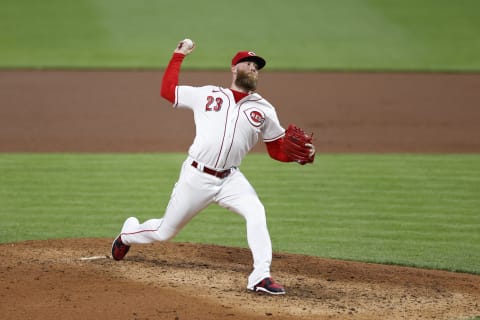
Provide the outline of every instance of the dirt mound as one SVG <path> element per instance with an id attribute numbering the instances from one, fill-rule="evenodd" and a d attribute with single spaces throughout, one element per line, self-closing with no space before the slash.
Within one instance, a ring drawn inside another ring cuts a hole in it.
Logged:
<path id="1" fill-rule="evenodd" d="M 332 260 L 293 254 L 274 254 L 273 275 L 286 286 L 286 296 L 270 296 L 251 293 L 245 289 L 247 277 L 251 269 L 251 257 L 248 249 L 184 243 L 160 243 L 132 247 L 125 260 L 118 262 L 110 258 L 111 239 L 69 239 L 61 240 L 31 241 L 0 245 L 0 302 L 3 319 L 254 319 L 387 319 L 455 319 L 480 315 L 480 276 L 439 271 Z"/>

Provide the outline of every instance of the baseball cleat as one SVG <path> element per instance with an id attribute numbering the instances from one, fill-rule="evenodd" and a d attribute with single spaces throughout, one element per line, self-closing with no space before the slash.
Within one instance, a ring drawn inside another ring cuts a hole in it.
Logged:
<path id="1" fill-rule="evenodd" d="M 253 291 L 260 292 L 264 292 L 269 294 L 278 295 L 285 294 L 285 290 L 283 286 L 276 282 L 273 278 L 269 277 L 265 278 L 256 285 L 254 286 Z"/>
<path id="2" fill-rule="evenodd" d="M 118 261 L 123 259 L 128 252 L 130 248 L 130 246 L 126 245 L 122 242 L 121 235 L 120 235 L 113 241 L 112 248 L 112 258 Z"/>

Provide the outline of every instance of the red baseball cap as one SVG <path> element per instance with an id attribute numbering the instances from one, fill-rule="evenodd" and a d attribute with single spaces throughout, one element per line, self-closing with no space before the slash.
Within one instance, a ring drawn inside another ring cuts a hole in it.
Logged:
<path id="1" fill-rule="evenodd" d="M 261 57 L 255 54 L 255 52 L 251 51 L 240 51 L 233 57 L 232 62 L 232 66 L 245 61 L 252 61 L 256 63 L 258 67 L 259 70 L 263 68 L 266 64 L 266 61 Z"/>

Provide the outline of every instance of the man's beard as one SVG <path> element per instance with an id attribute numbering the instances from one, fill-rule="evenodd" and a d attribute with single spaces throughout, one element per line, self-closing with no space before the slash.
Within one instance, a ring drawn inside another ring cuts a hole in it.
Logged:
<path id="1" fill-rule="evenodd" d="M 238 87 L 243 89 L 247 91 L 255 91 L 257 86 L 257 80 L 253 74 L 248 73 L 244 71 L 238 71 L 236 76 L 235 83 Z"/>

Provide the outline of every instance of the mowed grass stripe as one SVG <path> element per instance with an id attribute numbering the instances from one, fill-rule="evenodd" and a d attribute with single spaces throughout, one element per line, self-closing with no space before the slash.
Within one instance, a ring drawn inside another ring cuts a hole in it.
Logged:
<path id="1" fill-rule="evenodd" d="M 178 156 L 173 156 L 174 160 L 169 162 L 170 156 L 163 156 L 159 164 L 157 155 L 96 155 L 40 154 L 30 155 L 0 155 L 1 169 L 0 176 L 2 183 L 0 187 L 1 201 L 0 215 L 5 218 L 0 229 L 0 238 L 1 242 L 31 239 L 94 236 L 105 235 L 107 230 L 117 231 L 126 215 L 133 215 L 140 211 L 153 215 L 160 215 L 164 209 L 158 209 L 166 204 L 158 202 L 167 200 L 174 182 L 167 180 L 168 188 L 159 186 L 173 175 L 179 165 Z"/>
<path id="2" fill-rule="evenodd" d="M 473 248 L 479 249 L 480 219 L 479 211 L 480 199 L 479 185 L 480 169 L 479 155 L 323 155 L 317 160 L 318 171 L 313 174 L 296 173 L 304 168 L 291 168 L 296 180 L 289 180 L 290 188 L 299 192 L 287 192 L 288 186 L 281 184 L 276 187 L 276 181 L 256 183 L 258 189 L 265 188 L 265 192 L 272 188 L 282 191 L 281 199 L 271 203 L 270 210 L 273 216 L 279 213 L 290 216 L 272 227 L 274 236 L 277 232 L 289 233 L 289 240 L 279 243 L 280 250 L 291 250 L 295 243 L 308 243 L 299 250 L 306 253 L 321 251 L 323 255 L 345 259 L 345 253 L 353 259 L 381 262 L 412 264 L 407 262 L 412 257 L 423 257 L 428 247 L 429 263 L 417 262 L 424 267 L 433 263 L 436 267 L 449 265 L 448 258 L 443 258 L 446 250 L 448 257 L 456 256 L 459 265 L 463 259 L 469 268 L 478 269 L 472 265 L 479 262 L 479 255 L 471 252 Z M 309 201 L 297 195 L 309 189 L 313 189 L 315 194 Z M 269 172 L 279 172 L 275 179 L 287 179 L 279 167 Z M 310 240 L 312 232 L 317 236 Z M 432 263 L 436 259 L 441 262 Z"/>
<path id="3" fill-rule="evenodd" d="M 264 154 L 250 154 L 241 168 L 256 189 L 266 208 L 274 250 L 301 253 L 334 258 L 410 265 L 480 273 L 480 256 L 480 199 L 480 155 L 319 155 L 314 166 L 304 166 L 274 162 Z M 31 239 L 74 237 L 114 237 L 126 217 L 134 215 L 142 220 L 162 216 L 185 154 L 0 154 L 0 219 L 0 242 L 9 242 Z M 194 219 L 179 235 L 175 241 L 188 241 L 247 247 L 243 218 L 213 204 Z"/>
<path id="4" fill-rule="evenodd" d="M 21 1 L 3 1 L 0 19 L 0 67 L 15 68 L 164 68 L 177 41 L 188 36 L 197 42 L 198 48 L 184 66 L 193 69 L 226 69 L 234 51 L 249 47 L 268 59 L 268 70 L 289 69 L 316 70 L 402 70 L 447 71 L 480 71 L 478 31 L 480 27 L 478 16 L 480 2 L 473 0 L 456 1 L 454 6 L 447 0 L 360 1 L 356 0 L 305 0 L 298 2 L 282 0 L 276 1 L 274 6 L 268 1 L 245 0 L 241 4 L 268 15 L 248 22 L 250 30 L 255 30 L 255 36 L 245 32 L 218 27 L 229 21 L 242 21 L 245 13 L 234 11 L 221 0 L 200 1 L 188 0 L 180 1 L 68 1 L 54 0 L 46 1 L 25 0 Z M 182 24 L 178 25 L 178 17 L 182 17 Z M 22 23 L 18 24 L 18 17 L 22 17 Z"/>

